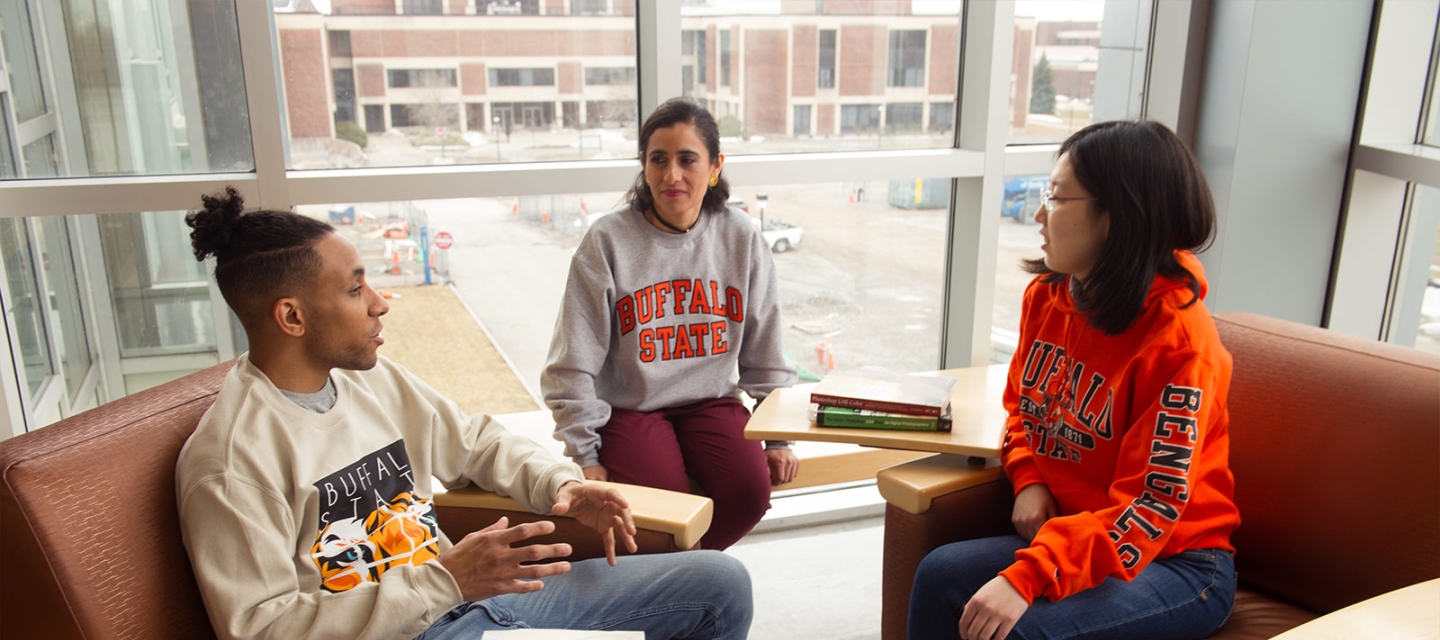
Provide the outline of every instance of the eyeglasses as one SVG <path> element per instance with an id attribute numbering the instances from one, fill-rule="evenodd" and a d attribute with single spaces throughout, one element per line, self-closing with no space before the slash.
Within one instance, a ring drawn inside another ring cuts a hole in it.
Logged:
<path id="1" fill-rule="evenodd" d="M 1055 208 L 1056 204 L 1068 201 L 1098 200 L 1098 198 L 1092 197 L 1055 197 L 1052 189 L 1047 188 L 1041 191 L 1041 198 L 1047 210 Z"/>

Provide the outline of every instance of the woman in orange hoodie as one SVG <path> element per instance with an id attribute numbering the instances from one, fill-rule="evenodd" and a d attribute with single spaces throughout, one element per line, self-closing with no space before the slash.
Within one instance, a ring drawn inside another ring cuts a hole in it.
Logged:
<path id="1" fill-rule="evenodd" d="M 1045 258 L 1024 263 L 1037 276 L 1025 291 L 1019 346 L 1012 361 L 1004 402 L 1009 414 L 1001 460 L 1016 496 L 1011 520 L 1018 535 L 953 543 L 933 551 L 918 568 L 910 607 L 909 634 L 911 639 L 997 640 L 1003 638 L 1204 638 L 1214 633 L 1229 615 L 1236 587 L 1230 534 L 1240 523 L 1229 469 L 1227 393 L 1233 364 L 1202 301 L 1207 289 L 1202 267 L 1191 251 L 1208 244 L 1216 223 L 1211 193 L 1193 156 L 1172 132 L 1158 123 L 1117 121 L 1090 125 L 1064 142 L 1038 214 Z"/>

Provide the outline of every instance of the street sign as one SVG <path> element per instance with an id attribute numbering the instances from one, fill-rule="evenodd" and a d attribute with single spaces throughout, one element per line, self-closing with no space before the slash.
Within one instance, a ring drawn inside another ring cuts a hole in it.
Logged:
<path id="1" fill-rule="evenodd" d="M 448 232 L 442 231 L 436 234 L 434 242 L 437 249 L 442 250 L 447 250 L 453 246 L 453 237 Z"/>

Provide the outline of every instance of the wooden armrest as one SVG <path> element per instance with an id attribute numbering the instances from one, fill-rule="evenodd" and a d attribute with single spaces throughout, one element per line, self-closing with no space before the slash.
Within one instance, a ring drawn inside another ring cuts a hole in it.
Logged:
<path id="1" fill-rule="evenodd" d="M 909 513 L 919 515 L 929 511 L 933 499 L 964 489 L 1001 480 L 1004 476 L 999 459 L 987 459 L 983 465 L 972 465 L 966 455 L 937 454 L 928 457 L 883 469 L 877 475 L 877 489 L 888 503 Z"/>
<path id="2" fill-rule="evenodd" d="M 678 549 L 688 549 L 694 547 L 708 530 L 713 516 L 713 502 L 706 497 L 628 484 L 587 481 L 589 483 L 618 489 L 629 502 L 633 518 L 637 528 L 668 534 L 672 536 Z M 472 485 L 459 489 L 447 491 L 437 483 L 434 490 L 434 501 L 437 506 L 524 512 L 529 512 L 512 498 L 480 489 Z"/>
<path id="3" fill-rule="evenodd" d="M 1440 609 L 1435 606 L 1440 600 L 1440 579 L 1434 579 L 1392 591 L 1327 614 L 1276 636 L 1273 640 L 1325 640 L 1367 637 L 1401 640 L 1435 638 L 1440 630 Z"/>

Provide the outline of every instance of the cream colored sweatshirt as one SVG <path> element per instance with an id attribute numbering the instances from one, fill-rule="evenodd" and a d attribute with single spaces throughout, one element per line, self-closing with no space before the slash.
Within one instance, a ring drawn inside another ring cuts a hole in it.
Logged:
<path id="1" fill-rule="evenodd" d="M 178 502 L 184 541 L 212 623 L 220 638 L 412 638 L 463 600 L 457 584 L 435 559 L 451 545 L 437 526 L 431 496 L 432 475 L 450 489 L 472 483 L 510 496 L 534 512 L 548 512 L 562 483 L 582 479 L 578 467 L 558 460 L 529 439 L 509 432 L 487 415 L 469 416 L 418 378 L 383 356 L 371 371 L 332 371 L 338 399 L 330 411 L 318 415 L 288 400 L 246 356 L 229 373 L 216 400 L 182 450 L 176 470 Z"/>

